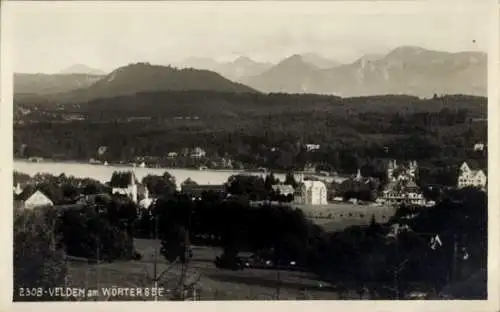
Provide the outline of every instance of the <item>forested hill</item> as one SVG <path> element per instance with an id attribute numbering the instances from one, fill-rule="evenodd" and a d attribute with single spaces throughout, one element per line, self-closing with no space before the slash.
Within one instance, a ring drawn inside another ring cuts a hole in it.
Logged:
<path id="1" fill-rule="evenodd" d="M 221 92 L 241 93 L 252 92 L 258 92 L 248 87 L 231 81 L 214 72 L 205 70 L 187 69 L 178 69 L 173 67 L 152 65 L 148 63 L 136 63 L 118 68 L 95 83 L 87 87 L 72 91 L 53 95 L 46 98 L 52 101 L 63 102 L 77 102 L 90 101 L 100 98 L 111 98 L 120 96 L 131 95 L 142 92 L 183 91 L 203 90 Z"/>
<path id="2" fill-rule="evenodd" d="M 280 169 L 301 168 L 306 162 L 317 164 L 319 168 L 350 173 L 356 172 L 358 166 L 381 158 L 414 159 L 438 173 L 445 169 L 446 183 L 456 183 L 456 168 L 465 160 L 478 155 L 469 153 L 477 142 L 487 142 L 487 98 L 462 96 L 437 96 L 431 99 L 420 99 L 409 96 L 389 96 L 342 98 L 330 96 L 274 94 L 269 95 L 245 93 L 238 94 L 195 91 L 187 92 L 142 93 L 131 96 L 97 100 L 76 105 L 63 104 L 60 108 L 49 108 L 51 103 L 44 103 L 43 107 L 22 108 L 23 104 L 16 105 L 16 123 L 14 127 L 14 145 L 17 157 L 41 156 L 84 161 L 95 157 L 100 146 L 109 147 L 105 159 L 111 162 L 132 160 L 140 156 L 153 156 L 163 158 L 170 152 L 181 153 L 184 148 L 202 147 L 210 158 L 193 163 L 185 159 L 166 164 L 170 166 L 190 166 L 209 165 L 218 156 L 227 155 L 237 163 L 245 167 L 264 167 Z M 320 151 L 304 154 L 301 148 L 302 144 L 321 144 Z"/>
<path id="3" fill-rule="evenodd" d="M 48 118 L 42 114 L 50 114 L 52 119 L 69 114 L 80 114 L 88 121 L 111 121 L 136 117 L 149 117 L 153 119 L 175 118 L 179 117 L 218 118 L 236 118 L 247 119 L 253 116 L 280 119 L 279 115 L 286 116 L 295 115 L 303 117 L 307 115 L 322 115 L 326 118 L 352 118 L 356 115 L 370 112 L 385 114 L 399 113 L 404 114 L 423 112 L 437 112 L 443 109 L 455 110 L 467 110 L 470 118 L 485 118 L 487 98 L 459 95 L 439 96 L 429 99 L 421 99 L 412 96 L 396 95 L 344 98 L 333 96 L 301 94 L 278 94 L 236 93 L 205 91 L 170 91 L 168 92 L 146 92 L 111 98 L 101 98 L 86 102 L 74 103 L 35 99 L 15 98 L 15 110 L 17 118 L 23 120 L 39 120 L 38 115 L 44 120 Z"/>

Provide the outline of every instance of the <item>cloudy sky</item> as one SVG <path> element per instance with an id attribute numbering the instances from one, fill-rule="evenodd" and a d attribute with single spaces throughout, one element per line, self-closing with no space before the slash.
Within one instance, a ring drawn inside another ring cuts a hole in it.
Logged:
<path id="1" fill-rule="evenodd" d="M 58 72 L 74 64 L 84 64 L 107 71 L 129 63 L 142 61 L 158 64 L 176 63 L 189 57 L 210 57 L 220 61 L 231 60 L 242 54 L 256 60 L 275 62 L 292 54 L 311 52 L 343 62 L 350 62 L 366 53 L 384 53 L 397 46 L 410 45 L 445 51 L 488 50 L 488 1 L 431 1 L 384 1 L 364 2 L 359 1 L 303 2 L 167 2 L 138 3 L 130 2 L 93 3 L 83 2 L 74 3 L 58 2 L 21 2 L 13 1 L 4 6 L 7 20 L 11 27 L 11 49 L 14 61 L 13 67 L 16 72 L 36 72 L 51 73 Z"/>

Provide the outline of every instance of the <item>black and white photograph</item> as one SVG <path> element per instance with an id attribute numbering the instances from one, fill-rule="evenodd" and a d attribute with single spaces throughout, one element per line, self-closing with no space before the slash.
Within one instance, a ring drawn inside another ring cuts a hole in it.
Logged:
<path id="1" fill-rule="evenodd" d="M 488 246 L 489 145 L 488 134 L 488 68 L 493 6 L 487 1 L 345 1 L 157 1 L 153 2 L 11 1 L 2 2 L 2 28 L 8 24 L 12 96 L 12 150 L 8 149 L 10 185 L 1 185 L 12 195 L 12 302 L 203 301 L 386 301 L 487 300 L 492 298 Z"/>

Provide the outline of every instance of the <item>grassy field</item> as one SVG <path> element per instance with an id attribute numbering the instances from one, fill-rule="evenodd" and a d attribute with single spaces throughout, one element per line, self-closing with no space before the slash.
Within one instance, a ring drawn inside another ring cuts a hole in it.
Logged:
<path id="1" fill-rule="evenodd" d="M 330 300 L 352 298 L 360 298 L 354 293 L 343 292 L 341 294 L 336 286 L 323 282 L 315 275 L 303 272 L 281 270 L 278 275 L 278 270 L 258 269 L 246 269 L 242 271 L 223 270 L 215 268 L 212 260 L 221 252 L 220 248 L 193 246 L 194 256 L 187 271 L 186 280 L 197 280 L 196 288 L 202 300 L 275 300 L 279 291 L 279 300 L 309 299 L 314 300 Z M 136 248 L 143 256 L 142 261 L 119 261 L 111 263 L 89 264 L 79 261 L 68 262 L 69 275 L 68 280 L 68 287 L 80 287 L 86 289 L 96 289 L 100 287 L 152 287 L 153 283 L 154 261 L 154 251 L 160 245 L 158 241 L 143 239 L 135 239 Z M 160 255 L 157 262 L 157 273 L 170 269 L 159 282 L 159 287 L 163 287 L 167 290 L 175 288 L 178 284 L 181 274 L 181 268 L 180 264 L 169 265 Z M 144 297 L 88 298 L 85 300 L 155 300 L 151 297 Z M 158 300 L 168 300 L 168 296 L 162 296 Z"/>
<path id="2" fill-rule="evenodd" d="M 340 231 L 350 226 L 359 225 L 368 225 L 374 215 L 375 221 L 379 223 L 386 223 L 394 214 L 396 209 L 386 206 L 377 206 L 336 203 L 325 205 L 295 205 L 295 207 L 301 209 L 307 217 L 317 224 L 323 227 L 324 231 Z"/>

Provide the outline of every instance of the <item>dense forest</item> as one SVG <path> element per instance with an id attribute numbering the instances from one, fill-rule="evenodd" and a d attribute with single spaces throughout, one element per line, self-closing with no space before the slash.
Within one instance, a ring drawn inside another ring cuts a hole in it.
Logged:
<path id="1" fill-rule="evenodd" d="M 463 160 L 474 159 L 480 162 L 482 167 L 486 166 L 486 151 L 473 151 L 474 143 L 487 142 L 486 98 L 463 96 L 436 96 L 430 100 L 407 96 L 387 96 L 348 98 L 315 95 L 255 94 L 196 92 L 144 93 L 129 97 L 96 100 L 75 105 L 34 101 L 17 101 L 16 107 L 31 112 L 17 115 L 14 130 L 15 157 L 41 156 L 48 158 L 68 159 L 85 161 L 98 157 L 109 162 L 130 161 L 138 157 L 150 157 L 173 166 L 211 166 L 213 160 L 222 157 L 229 157 L 238 168 L 251 168 L 264 167 L 283 171 L 303 168 L 307 164 L 314 164 L 318 170 L 355 173 L 358 168 L 367 165 L 378 167 L 385 159 L 417 160 L 423 171 L 439 171 L 454 172 Z M 195 161 L 181 155 L 174 162 L 165 158 L 169 152 L 181 153 L 184 148 L 202 147 L 208 156 Z M 304 149 L 304 144 L 320 144 L 320 150 L 309 152 Z M 80 120 L 68 120 L 67 116 L 75 115 L 85 116 Z M 106 154 L 97 153 L 100 146 L 107 146 Z"/>

